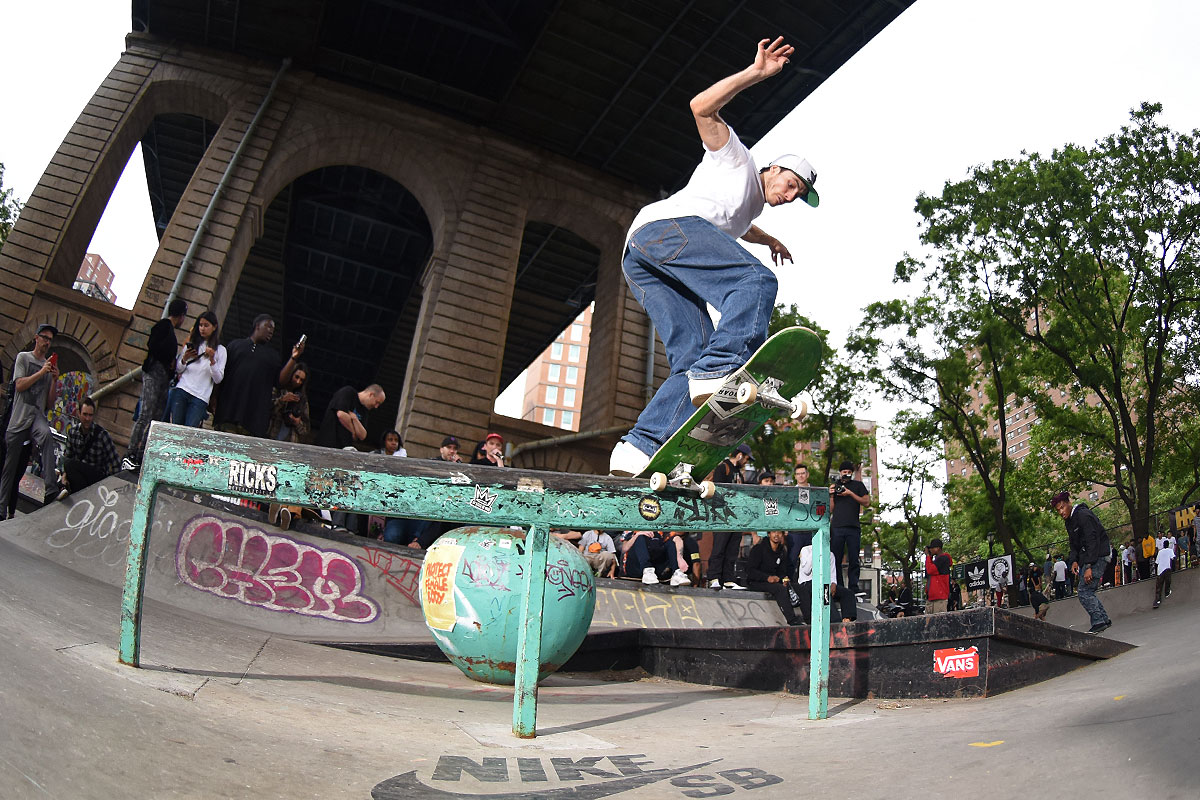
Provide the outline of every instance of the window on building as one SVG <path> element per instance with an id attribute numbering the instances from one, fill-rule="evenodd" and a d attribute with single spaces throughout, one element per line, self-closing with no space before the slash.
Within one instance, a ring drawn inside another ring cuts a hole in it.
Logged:
<path id="1" fill-rule="evenodd" d="M 551 358 L 557 360 L 561 360 L 563 355 L 563 345 L 559 342 L 552 343 L 551 354 Z"/>
<path id="2" fill-rule="evenodd" d="M 1099 496 L 1098 491 L 1090 491 L 1089 494 L 1089 499 L 1093 501 L 1098 500 Z"/>
<path id="3" fill-rule="evenodd" d="M 547 386 L 545 390 L 545 402 L 549 405 L 556 405 L 558 402 L 558 386 Z"/>
<path id="4" fill-rule="evenodd" d="M 580 358 L 581 348 L 579 345 L 570 345 L 568 352 L 568 361 L 573 362 L 579 362 Z"/>
<path id="5" fill-rule="evenodd" d="M 564 429 L 571 429 L 573 425 L 573 419 L 574 413 L 570 411 L 563 411 L 561 415 L 561 423 L 560 427 Z"/>
<path id="6" fill-rule="evenodd" d="M 967 473 L 967 467 L 966 469 L 965 467 L 960 470 L 960 474 L 965 477 Z"/>
<path id="7" fill-rule="evenodd" d="M 542 425 L 553 426 L 555 413 L 553 409 L 543 409 Z"/>
<path id="8" fill-rule="evenodd" d="M 551 364 L 548 368 L 547 380 L 553 383 L 558 383 L 560 380 L 561 367 L 557 364 Z"/>
<path id="9" fill-rule="evenodd" d="M 572 388 L 566 388 L 563 392 L 563 398 L 562 405 L 568 407 L 573 408 L 575 404 L 576 390 Z"/>
<path id="10" fill-rule="evenodd" d="M 583 325 L 576 323 L 571 326 L 570 337 L 572 341 L 582 341 L 583 333 Z"/>
<path id="11" fill-rule="evenodd" d="M 570 385 L 575 385 L 578 381 L 578 367 L 572 366 L 568 366 L 566 369 L 566 383 Z"/>

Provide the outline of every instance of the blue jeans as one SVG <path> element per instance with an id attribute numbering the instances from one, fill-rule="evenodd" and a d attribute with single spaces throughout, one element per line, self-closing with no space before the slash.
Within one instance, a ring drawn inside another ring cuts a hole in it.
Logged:
<path id="1" fill-rule="evenodd" d="M 175 424 L 185 425 L 191 427 L 200 427 L 208 413 L 208 403 L 184 390 L 177 387 L 170 390 L 168 397 L 168 421 Z"/>
<path id="2" fill-rule="evenodd" d="M 688 389 L 688 378 L 704 379 L 726 376 L 745 363 L 765 340 L 779 282 L 771 271 L 727 234 L 697 216 L 650 222 L 633 233 L 623 260 L 623 272 L 633 295 L 646 311 L 664 344 L 671 372 L 624 439 L 646 453 L 653 454 L 694 412 Z M 720 324 L 714 329 L 706 304 L 710 304 L 721 314 Z"/>
<path id="3" fill-rule="evenodd" d="M 1078 577 L 1078 597 L 1081 604 L 1089 616 L 1093 627 L 1100 624 L 1105 624 L 1110 622 L 1108 615 L 1097 597 L 1096 592 L 1101 585 L 1108 560 L 1107 558 L 1101 558 L 1091 565 L 1092 581 L 1085 581 L 1084 578 L 1088 565 L 1080 565 L 1080 571 Z"/>

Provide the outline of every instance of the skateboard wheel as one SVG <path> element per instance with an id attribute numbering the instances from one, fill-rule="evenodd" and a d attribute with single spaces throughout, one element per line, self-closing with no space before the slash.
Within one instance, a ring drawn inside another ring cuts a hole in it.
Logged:
<path id="1" fill-rule="evenodd" d="M 805 418 L 807 415 L 807 404 L 803 401 L 799 401 L 793 404 L 793 409 L 791 413 L 791 419 L 799 420 Z"/>
<path id="2" fill-rule="evenodd" d="M 750 382 L 743 382 L 738 386 L 737 393 L 737 402 L 743 405 L 747 405 L 754 402 L 757 398 L 758 387 L 754 384 Z"/>
<path id="3" fill-rule="evenodd" d="M 700 485 L 699 494 L 702 499 L 706 499 L 715 495 L 716 491 L 715 484 L 711 481 L 703 481 Z"/>
<path id="4" fill-rule="evenodd" d="M 656 472 L 651 475 L 650 482 L 650 487 L 652 491 L 658 492 L 666 488 L 668 484 L 667 476 L 661 472 Z"/>

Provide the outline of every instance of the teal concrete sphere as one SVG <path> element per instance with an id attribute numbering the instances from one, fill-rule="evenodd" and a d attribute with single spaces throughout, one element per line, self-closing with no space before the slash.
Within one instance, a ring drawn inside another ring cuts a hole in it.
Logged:
<path id="1" fill-rule="evenodd" d="M 419 577 L 420 597 L 426 625 L 447 657 L 469 678 L 486 683 L 513 685 L 515 678 L 526 565 L 525 530 L 466 527 L 448 531 L 427 551 Z M 582 643 L 594 614 L 596 595 L 592 570 L 578 549 L 552 535 L 549 540 L 543 610 L 539 681 L 562 666 Z"/>

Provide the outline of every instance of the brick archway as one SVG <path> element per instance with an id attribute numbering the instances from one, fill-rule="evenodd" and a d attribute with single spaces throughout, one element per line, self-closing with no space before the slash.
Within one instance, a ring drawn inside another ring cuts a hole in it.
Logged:
<path id="1" fill-rule="evenodd" d="M 60 331 L 55 340 L 57 347 L 60 336 L 70 341 L 73 349 L 83 358 L 90 374 L 100 381 L 111 380 L 117 377 L 117 364 L 114 350 L 100 327 L 86 316 L 73 311 L 61 310 L 55 313 L 43 313 L 32 315 L 16 332 L 0 353 L 7 374 L 11 376 L 11 370 L 17 354 L 26 348 L 41 325 L 48 323 L 53 325 Z"/>

